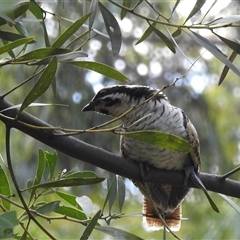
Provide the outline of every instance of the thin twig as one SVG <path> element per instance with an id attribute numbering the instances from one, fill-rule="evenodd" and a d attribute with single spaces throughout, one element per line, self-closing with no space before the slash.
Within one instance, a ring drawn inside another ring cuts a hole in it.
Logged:
<path id="1" fill-rule="evenodd" d="M 232 175 L 239 171 L 240 171 L 240 166 L 236 167 L 236 168 L 221 176 L 221 179 L 224 179 L 225 181 L 225 179 L 230 177 Z"/>
<path id="2" fill-rule="evenodd" d="M 139 17 L 142 19 L 153 22 L 158 23 L 164 25 L 166 25 L 177 28 L 197 29 L 206 29 L 206 28 L 210 29 L 214 29 L 232 27 L 240 27 L 240 24 L 227 23 L 221 24 L 223 25 L 218 25 L 210 26 L 206 24 L 187 25 L 175 24 L 167 22 L 160 21 L 146 16 L 140 14 L 136 12 L 132 9 L 126 7 L 112 0 L 108 0 L 108 1 L 116 6 L 129 12 L 130 13 Z M 139 2 L 141 2 L 140 0 Z"/>
<path id="3" fill-rule="evenodd" d="M 7 162 L 9 170 L 11 177 L 12 180 L 19 197 L 22 204 L 30 219 L 34 221 L 34 222 L 49 238 L 53 240 L 58 240 L 50 234 L 36 219 L 32 214 L 27 205 L 23 197 L 20 189 L 13 169 L 11 157 L 10 152 L 10 137 L 11 127 L 7 125 L 6 126 L 6 154 Z"/>

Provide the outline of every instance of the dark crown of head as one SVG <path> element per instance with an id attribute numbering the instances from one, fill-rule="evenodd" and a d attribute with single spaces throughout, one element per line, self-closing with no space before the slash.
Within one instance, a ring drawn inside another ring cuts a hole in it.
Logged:
<path id="1" fill-rule="evenodd" d="M 127 85 L 129 86 L 123 85 L 113 85 L 115 86 L 106 87 L 99 91 L 95 97 L 95 99 L 99 99 L 104 97 L 106 96 L 113 95 L 117 93 L 119 94 L 123 94 L 127 96 L 130 96 L 130 98 L 137 99 L 144 97 L 146 100 L 155 94 L 157 95 L 153 98 L 156 99 L 166 99 L 167 101 L 167 97 L 163 94 L 159 92 L 160 93 L 156 94 L 158 90 L 156 89 L 151 88 L 147 86 L 135 85 Z"/>

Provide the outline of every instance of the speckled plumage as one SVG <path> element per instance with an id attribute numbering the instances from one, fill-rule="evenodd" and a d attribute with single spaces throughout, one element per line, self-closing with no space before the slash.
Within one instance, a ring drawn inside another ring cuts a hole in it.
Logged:
<path id="1" fill-rule="evenodd" d="M 154 89 L 145 86 L 133 85 L 129 85 L 121 86 L 117 85 L 115 86 L 107 87 L 100 90 L 88 105 L 83 108 L 83 111 L 94 111 L 112 116 L 117 117 L 123 114 L 132 107 L 140 104 L 140 106 L 136 107 L 122 118 L 123 124 L 122 131 L 156 130 L 173 134 L 178 136 L 188 141 L 192 144 L 193 148 L 192 152 L 188 153 L 172 151 L 139 141 L 129 137 L 122 136 L 120 146 L 121 153 L 124 158 L 138 162 L 145 163 L 154 167 L 169 170 L 182 170 L 187 168 L 193 166 L 194 170 L 198 172 L 200 166 L 199 147 L 199 142 L 196 130 L 184 112 L 179 108 L 172 106 L 168 101 L 165 95 Z M 179 187 L 165 184 L 153 183 L 148 183 L 134 182 L 136 186 L 140 189 L 144 196 L 143 209 L 143 215 L 149 229 L 156 230 L 163 228 L 163 222 L 158 218 L 158 213 L 162 214 L 171 230 L 175 231 L 179 230 L 181 221 L 181 203 L 189 190 L 189 188 L 183 186 Z M 153 207 L 153 204 L 158 210 L 157 214 Z M 152 191 L 146 191 L 146 187 Z"/>

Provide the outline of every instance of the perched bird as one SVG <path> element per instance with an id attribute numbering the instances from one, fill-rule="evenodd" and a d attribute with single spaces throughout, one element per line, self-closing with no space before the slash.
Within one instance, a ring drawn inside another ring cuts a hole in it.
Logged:
<path id="1" fill-rule="evenodd" d="M 134 85 L 113 85 L 115 86 L 106 87 L 100 90 L 89 103 L 82 110 L 83 112 L 88 111 L 94 111 L 115 117 L 120 116 L 134 106 L 139 105 L 122 117 L 122 131 L 129 132 L 127 131 L 151 130 L 164 132 L 176 135 L 188 141 L 192 146 L 192 150 L 190 153 L 173 151 L 152 145 L 123 135 L 120 142 L 120 149 L 121 155 L 125 158 L 138 163 L 142 163 L 157 168 L 169 170 L 183 170 L 191 167 L 195 172 L 199 171 L 200 165 L 200 151 L 198 135 L 194 127 L 184 112 L 180 109 L 170 104 L 166 96 L 157 90 L 146 86 Z M 165 221 L 168 227 L 173 231 L 179 231 L 181 224 L 181 203 L 190 189 L 186 186 L 174 186 L 167 184 L 163 184 L 156 182 L 133 182 L 140 190 L 144 196 L 143 207 L 143 216 L 149 230 L 158 230 L 164 228 L 164 224 L 159 217 L 159 213 Z"/>

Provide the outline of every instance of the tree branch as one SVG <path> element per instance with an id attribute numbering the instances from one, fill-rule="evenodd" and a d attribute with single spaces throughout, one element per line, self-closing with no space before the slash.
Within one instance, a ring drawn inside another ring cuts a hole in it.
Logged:
<path id="1" fill-rule="evenodd" d="M 74 158 L 91 164 L 116 174 L 135 180 L 141 180 L 152 182 L 166 183 L 174 185 L 183 185 L 185 176 L 184 171 L 168 171 L 149 167 L 149 170 L 146 176 L 142 179 L 138 164 L 134 163 L 102 149 L 89 144 L 70 136 L 56 136 L 64 133 L 56 130 L 40 129 L 48 127 L 51 128 L 52 126 L 29 114 L 25 113 L 21 113 L 18 120 L 14 120 L 18 113 L 18 109 L 13 109 L 5 111 L 1 111 L 12 106 L 10 103 L 0 98 L 0 121 L 11 127 L 15 128 L 43 143 L 53 148 Z M 198 175 L 206 188 L 211 191 L 224 194 L 233 197 L 240 198 L 240 182 L 228 179 L 225 179 L 218 175 L 203 173 L 199 173 Z M 193 182 L 189 181 L 188 184 L 189 187 L 197 188 Z M 38 127 L 33 128 L 26 125 L 26 123 Z"/>

